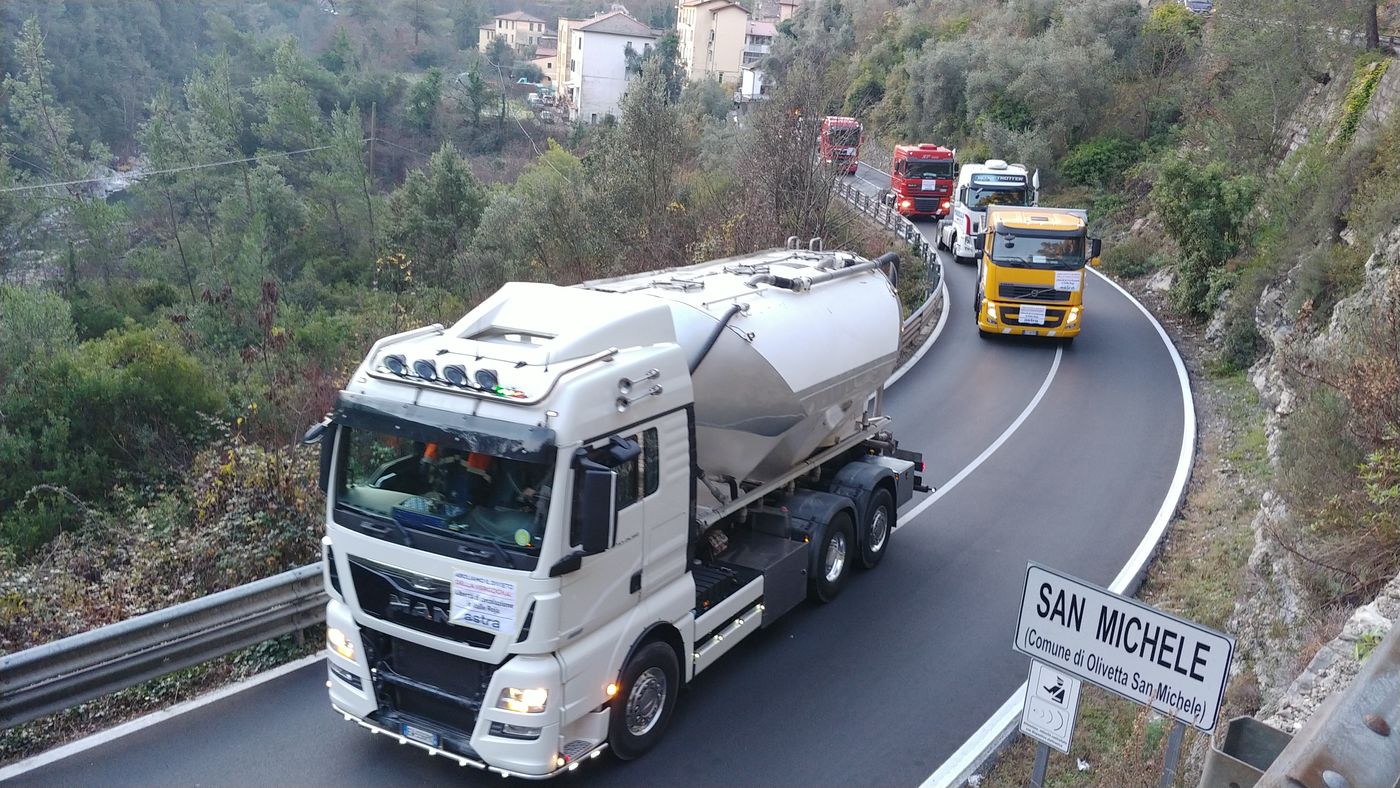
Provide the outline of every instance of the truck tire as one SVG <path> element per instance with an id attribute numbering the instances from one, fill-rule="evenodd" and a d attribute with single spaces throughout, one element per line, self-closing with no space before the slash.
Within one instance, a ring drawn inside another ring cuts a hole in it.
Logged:
<path id="1" fill-rule="evenodd" d="M 644 754 L 662 738 L 675 707 L 680 686 L 677 656 L 671 646 L 661 641 L 655 641 L 645 645 L 634 654 L 622 672 L 620 686 L 609 721 L 609 740 L 612 751 L 620 760 L 632 760 Z"/>
<path id="2" fill-rule="evenodd" d="M 862 569 L 874 569 L 883 558 L 887 550 L 897 515 L 891 494 L 886 488 L 876 488 L 871 498 L 861 536 L 860 558 Z"/>
<path id="3" fill-rule="evenodd" d="M 820 551 L 817 557 L 815 571 L 809 579 L 809 596 L 816 601 L 829 602 L 836 598 L 844 587 L 849 576 L 856 549 L 853 521 L 849 512 L 843 509 L 835 514 L 824 530 Z"/>

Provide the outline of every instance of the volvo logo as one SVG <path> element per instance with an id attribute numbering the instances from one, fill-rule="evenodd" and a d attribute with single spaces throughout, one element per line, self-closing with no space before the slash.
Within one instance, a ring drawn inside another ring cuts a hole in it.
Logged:
<path id="1" fill-rule="evenodd" d="M 438 605 L 431 605 L 421 600 L 416 600 L 391 592 L 388 597 L 386 613 L 390 616 L 406 616 L 444 624 L 449 623 L 449 615 L 446 609 Z"/>

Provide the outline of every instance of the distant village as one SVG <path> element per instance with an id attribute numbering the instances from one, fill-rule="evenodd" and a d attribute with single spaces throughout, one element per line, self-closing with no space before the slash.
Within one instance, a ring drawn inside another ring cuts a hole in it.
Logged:
<path id="1" fill-rule="evenodd" d="M 619 114 L 628 79 L 628 54 L 645 55 L 668 31 L 649 27 L 631 15 L 621 4 L 613 3 L 610 9 L 585 20 L 560 18 L 552 29 L 550 22 L 520 10 L 501 14 L 479 29 L 479 50 L 486 53 L 498 38 L 543 72 L 539 97 L 531 100 L 546 107 L 558 120 L 594 124 Z M 767 97 L 767 88 L 761 66 L 777 32 L 777 24 L 791 17 L 802 0 L 757 0 L 754 13 L 732 0 L 679 0 L 674 33 L 679 43 L 679 61 L 690 81 L 715 81 L 732 90 L 738 106 Z"/>

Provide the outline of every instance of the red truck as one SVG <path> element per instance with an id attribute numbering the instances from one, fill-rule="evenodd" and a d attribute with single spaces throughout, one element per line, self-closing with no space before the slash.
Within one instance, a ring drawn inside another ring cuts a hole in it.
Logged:
<path id="1" fill-rule="evenodd" d="M 827 116 L 822 119 L 820 134 L 820 155 L 824 162 L 839 165 L 846 164 L 846 174 L 856 174 L 859 160 L 859 148 L 862 136 L 862 125 L 855 117 Z"/>
<path id="2" fill-rule="evenodd" d="M 898 213 L 911 218 L 927 217 L 941 220 L 950 210 L 956 177 L 956 151 L 936 144 L 923 143 L 910 145 L 898 145 L 894 147 L 890 192 L 887 198 Z"/>

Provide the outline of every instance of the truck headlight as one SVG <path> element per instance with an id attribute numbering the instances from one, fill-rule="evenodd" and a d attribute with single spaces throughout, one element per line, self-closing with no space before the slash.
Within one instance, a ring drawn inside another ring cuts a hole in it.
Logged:
<path id="1" fill-rule="evenodd" d="M 337 628 L 333 627 L 328 627 L 326 636 L 327 640 L 327 647 L 342 657 L 352 662 L 355 662 L 355 651 L 354 646 L 345 633 Z"/>
<path id="2" fill-rule="evenodd" d="M 544 711 L 547 702 L 548 690 L 541 688 L 522 689 L 514 688 L 504 688 L 497 704 L 497 708 L 520 713 L 538 713 Z"/>
<path id="3" fill-rule="evenodd" d="M 1066 320 L 1066 326 L 1077 322 L 1079 315 L 1079 307 L 1074 307 L 1069 310 Z"/>
<path id="4" fill-rule="evenodd" d="M 996 324 L 998 319 L 996 305 L 988 303 L 987 308 L 987 318 L 989 323 Z"/>

